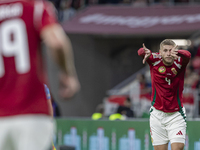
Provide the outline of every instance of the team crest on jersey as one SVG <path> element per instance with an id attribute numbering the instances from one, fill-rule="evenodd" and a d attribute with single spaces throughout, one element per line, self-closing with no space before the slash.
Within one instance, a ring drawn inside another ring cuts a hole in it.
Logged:
<path id="1" fill-rule="evenodd" d="M 176 76 L 177 74 L 177 72 L 175 68 L 172 68 L 171 70 Z"/>
<path id="2" fill-rule="evenodd" d="M 163 73 L 167 70 L 166 69 L 164 66 L 160 66 L 162 67 L 159 67 L 158 71 L 161 73 Z"/>

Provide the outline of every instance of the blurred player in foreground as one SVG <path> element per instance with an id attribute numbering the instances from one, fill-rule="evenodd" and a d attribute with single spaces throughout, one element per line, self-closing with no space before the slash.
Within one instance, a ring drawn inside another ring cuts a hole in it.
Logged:
<path id="1" fill-rule="evenodd" d="M 42 41 L 49 47 L 50 56 L 60 67 L 62 71 L 60 78 L 62 85 L 60 93 L 63 99 L 67 99 L 74 95 L 79 88 L 79 83 L 77 78 L 73 60 L 72 48 L 70 41 L 66 36 L 60 25 L 57 23 L 53 6 L 49 3 L 44 1 L 12 0 L 0 0 L 0 150 L 47 150 L 51 145 L 53 129 L 52 119 L 49 114 L 47 101 L 43 84 L 44 82 L 44 75 L 42 70 L 40 45 Z"/>
<path id="2" fill-rule="evenodd" d="M 160 43 L 160 48 L 159 53 L 153 53 L 143 45 L 143 48 L 138 49 L 138 55 L 143 57 L 143 63 L 147 62 L 150 67 L 152 86 L 152 91 L 151 102 L 152 106 L 150 110 L 150 130 L 152 139 L 152 143 L 155 150 L 167 150 L 169 141 L 171 144 L 171 150 L 182 150 L 184 149 L 186 130 L 186 118 L 185 109 L 182 103 L 182 94 L 184 82 L 184 76 L 186 68 L 191 56 L 190 52 L 183 50 L 178 50 L 176 45 L 171 39 L 166 39 Z"/>

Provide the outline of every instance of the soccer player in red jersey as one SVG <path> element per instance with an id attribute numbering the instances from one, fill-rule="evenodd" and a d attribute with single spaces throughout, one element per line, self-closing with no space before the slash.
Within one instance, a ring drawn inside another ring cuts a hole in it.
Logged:
<path id="1" fill-rule="evenodd" d="M 147 62 L 150 67 L 152 86 L 152 91 L 151 102 L 152 106 L 150 110 L 150 126 L 152 141 L 155 150 L 167 150 L 169 141 L 171 145 L 172 150 L 183 150 L 184 148 L 186 129 L 186 117 L 185 110 L 182 103 L 182 94 L 184 83 L 184 76 L 186 68 L 191 56 L 190 52 L 186 50 L 178 50 L 176 45 L 171 39 L 166 39 L 160 43 L 160 48 L 159 53 L 154 53 L 147 49 L 143 43 L 143 48 L 138 49 L 138 55 L 143 57 L 143 63 Z"/>
<path id="2" fill-rule="evenodd" d="M 62 28 L 57 22 L 53 6 L 49 2 L 43 1 L 13 0 L 0 0 L 0 150 L 46 150 L 51 146 L 51 142 L 53 131 L 53 126 L 52 119 L 49 114 L 45 92 L 43 84 L 44 82 L 44 75 L 42 67 L 42 58 L 40 46 L 42 40 L 47 45 L 51 57 L 60 67 L 62 71 L 60 78 L 62 85 L 60 93 L 62 97 L 67 99 L 75 94 L 79 88 L 79 83 L 77 78 L 73 60 L 71 43 Z"/>

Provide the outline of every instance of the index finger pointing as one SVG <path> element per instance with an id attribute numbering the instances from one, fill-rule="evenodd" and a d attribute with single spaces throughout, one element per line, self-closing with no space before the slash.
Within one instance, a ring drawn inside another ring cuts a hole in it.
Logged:
<path id="1" fill-rule="evenodd" d="M 174 46 L 174 49 L 177 49 L 178 47 L 178 45 Z"/>
<path id="2" fill-rule="evenodd" d="M 146 49 L 144 42 L 143 44 L 143 48 Z"/>

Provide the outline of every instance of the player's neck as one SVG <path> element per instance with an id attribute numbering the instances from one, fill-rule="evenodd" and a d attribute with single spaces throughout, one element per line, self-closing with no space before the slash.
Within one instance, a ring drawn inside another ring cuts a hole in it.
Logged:
<path id="1" fill-rule="evenodd" d="M 174 63 L 173 62 L 171 63 L 166 63 L 163 59 L 162 62 L 165 64 L 163 65 L 170 66 Z"/>

